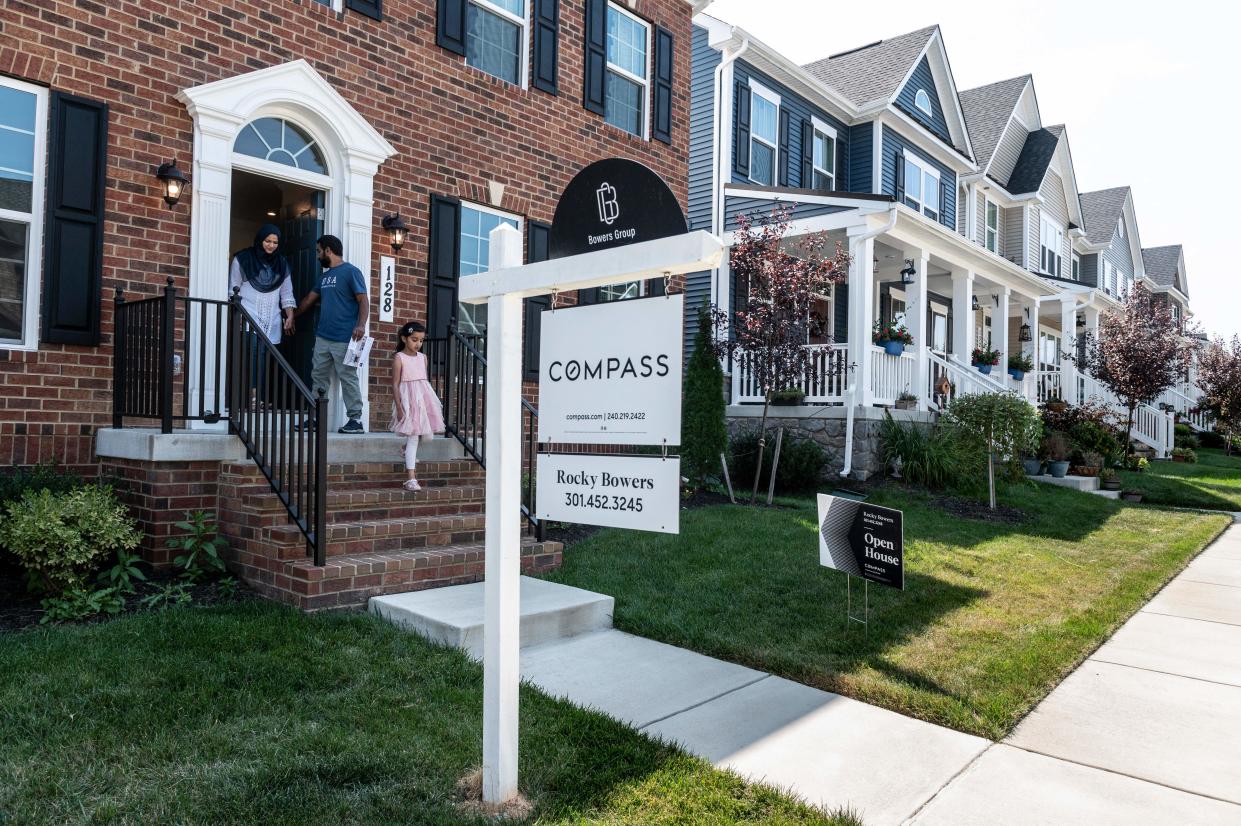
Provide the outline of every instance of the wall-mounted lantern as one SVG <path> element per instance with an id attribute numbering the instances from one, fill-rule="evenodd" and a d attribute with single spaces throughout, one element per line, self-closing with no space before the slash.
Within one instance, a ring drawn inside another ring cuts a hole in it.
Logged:
<path id="1" fill-rule="evenodd" d="M 1030 325 L 1028 323 L 1024 323 L 1020 326 L 1019 333 L 1019 341 L 1024 342 L 1028 342 L 1032 341 L 1032 334 Z"/>
<path id="2" fill-rule="evenodd" d="M 390 244 L 394 252 L 399 252 L 405 241 L 408 228 L 398 213 L 394 215 L 385 216 L 382 220 L 382 226 L 384 230 L 388 232 Z"/>
<path id="3" fill-rule="evenodd" d="M 175 159 L 159 166 L 157 173 L 157 177 L 163 188 L 163 199 L 170 208 L 176 205 L 185 189 L 189 187 L 189 180 L 177 166 Z"/>
<path id="4" fill-rule="evenodd" d="M 908 285 L 914 283 L 914 276 L 916 275 L 916 271 L 913 259 L 905 259 L 905 266 L 900 273 L 902 283 Z"/>
<path id="5" fill-rule="evenodd" d="M 980 308 L 977 296 L 973 295 L 971 298 L 971 311 L 978 311 Z"/>

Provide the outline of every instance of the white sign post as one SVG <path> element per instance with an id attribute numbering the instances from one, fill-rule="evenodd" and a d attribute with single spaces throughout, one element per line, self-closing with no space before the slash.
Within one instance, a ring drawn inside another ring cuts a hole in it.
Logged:
<path id="1" fill-rule="evenodd" d="M 486 439 L 486 526 L 484 662 L 483 800 L 497 805 L 517 795 L 519 651 L 520 639 L 520 540 L 521 448 L 522 298 L 533 296 L 714 269 L 724 254 L 721 241 L 702 231 L 522 266 L 522 240 L 519 231 L 505 224 L 490 232 L 491 260 L 498 268 L 459 280 L 459 301 L 471 304 L 488 303 Z"/>

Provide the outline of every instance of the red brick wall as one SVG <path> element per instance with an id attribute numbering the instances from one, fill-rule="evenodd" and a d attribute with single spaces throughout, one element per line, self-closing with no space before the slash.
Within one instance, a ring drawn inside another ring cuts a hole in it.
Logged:
<path id="1" fill-rule="evenodd" d="M 187 512 L 200 511 L 216 513 L 221 462 L 147 462 L 119 459 L 105 459 L 101 468 L 102 480 L 114 485 L 119 499 L 128 506 L 143 535 L 142 556 L 149 563 L 162 567 L 170 564 L 175 555 L 167 547 L 168 538 L 184 532 L 175 528 L 175 523 L 185 519 Z"/>
<path id="2" fill-rule="evenodd" d="M 59 460 L 75 464 L 91 461 L 93 430 L 110 424 L 112 296 L 119 285 L 129 294 L 153 294 L 169 275 L 181 289 L 188 285 L 189 199 L 170 210 L 163 205 L 153 178 L 156 166 L 174 156 L 187 171 L 193 154 L 191 119 L 174 95 L 182 89 L 304 57 L 399 151 L 376 176 L 372 276 L 377 276 L 378 256 L 390 250 L 379 221 L 398 209 L 411 228 L 410 239 L 397 257 L 397 322 L 425 318 L 429 195 L 442 193 L 485 204 L 488 179 L 506 184 L 503 208 L 535 220 L 550 221 L 558 195 L 577 169 L 598 158 L 620 156 L 641 160 L 663 176 L 685 206 L 687 191 L 688 103 L 691 10 L 685 0 L 638 0 L 635 12 L 671 30 L 676 42 L 672 145 L 637 139 L 609 126 L 581 106 L 583 3 L 561 0 L 559 96 L 517 88 L 474 69 L 435 45 L 434 0 L 386 0 L 382 23 L 348 11 L 341 15 L 311 0 L 5 0 L 0 7 L 0 73 L 110 104 L 103 304 L 104 344 L 97 349 L 43 344 L 37 353 L 0 352 L 0 465 Z M 373 428 L 386 427 L 390 402 L 388 359 L 374 359 L 370 380 Z M 373 310 L 373 331 L 381 344 L 393 340 L 397 324 L 378 324 Z"/>

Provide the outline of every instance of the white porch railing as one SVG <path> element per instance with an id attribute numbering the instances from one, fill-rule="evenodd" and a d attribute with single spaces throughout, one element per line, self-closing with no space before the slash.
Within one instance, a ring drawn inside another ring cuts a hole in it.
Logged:
<path id="1" fill-rule="evenodd" d="M 1045 371 L 1041 370 L 1035 372 L 1035 383 L 1036 401 L 1040 404 L 1047 402 L 1049 398 L 1062 398 L 1061 385 L 1062 374 L 1060 370 Z"/>
<path id="2" fill-rule="evenodd" d="M 1140 404 L 1135 411 L 1132 438 L 1152 448 L 1158 458 L 1167 458 L 1174 445 L 1174 429 L 1172 416 L 1152 405 Z M 1118 397 L 1113 394 L 1092 376 L 1078 372 L 1079 385 L 1082 389 L 1081 399 L 1093 399 L 1109 407 L 1122 423 L 1127 416 L 1127 409 Z"/>
<path id="3" fill-rule="evenodd" d="M 1009 393 L 1014 392 L 1002 382 L 991 376 L 980 373 L 976 367 L 967 367 L 933 351 L 928 351 L 929 366 L 928 375 L 928 385 L 925 389 L 925 395 L 932 408 L 945 409 L 956 396 L 975 394 L 996 393 Z M 938 394 L 937 389 L 941 376 L 946 376 L 949 384 L 948 393 Z"/>
<path id="4" fill-rule="evenodd" d="M 847 344 L 806 345 L 811 352 L 811 367 L 800 388 L 806 393 L 805 403 L 814 405 L 842 404 L 848 383 L 847 356 Z M 764 399 L 764 390 L 754 378 L 752 367 L 753 355 L 739 350 L 734 356 L 732 375 L 732 403 L 761 403 Z"/>
<path id="5" fill-rule="evenodd" d="M 1182 419 L 1198 431 L 1208 431 L 1212 429 L 1211 417 L 1203 411 L 1198 409 L 1199 392 L 1192 396 L 1185 393 L 1182 389 L 1170 388 L 1163 393 L 1156 401 L 1156 406 L 1162 404 L 1167 405 L 1180 414 Z"/>
<path id="6" fill-rule="evenodd" d="M 914 373 L 916 365 L 915 353 L 905 352 L 898 356 L 890 356 L 880 347 L 872 345 L 870 349 L 871 371 L 871 390 L 873 401 L 877 404 L 893 405 L 903 392 L 908 392 L 917 395 L 914 385 Z"/>

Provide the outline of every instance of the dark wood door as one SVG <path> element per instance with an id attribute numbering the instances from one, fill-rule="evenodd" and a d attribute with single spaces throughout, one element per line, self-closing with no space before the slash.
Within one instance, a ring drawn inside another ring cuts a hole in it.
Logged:
<path id="1" fill-rule="evenodd" d="M 299 215 L 286 218 L 282 227 L 283 241 L 281 251 L 290 262 L 293 274 L 293 290 L 295 299 L 300 302 L 305 295 L 317 287 L 322 270 L 316 255 L 316 243 L 324 231 L 324 193 L 316 192 L 311 197 L 312 207 Z M 314 332 L 318 314 L 316 310 L 297 318 L 297 333 L 293 336 L 284 338 L 281 348 L 283 354 L 306 384 L 310 386 L 311 361 L 314 341 Z"/>

